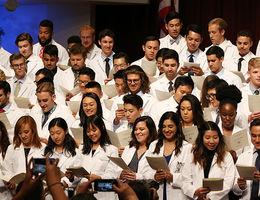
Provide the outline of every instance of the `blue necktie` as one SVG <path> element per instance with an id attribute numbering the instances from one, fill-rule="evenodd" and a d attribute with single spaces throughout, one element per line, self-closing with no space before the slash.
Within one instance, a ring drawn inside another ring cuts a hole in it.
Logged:
<path id="1" fill-rule="evenodd" d="M 251 198 L 249 199 L 254 200 L 259 200 L 260 198 L 258 197 L 259 187 L 259 182 L 258 180 L 254 180 L 252 186 L 251 194 Z M 260 156 L 259 154 L 260 152 L 257 151 L 258 155 L 256 159 L 255 165 L 258 171 L 260 171 Z"/>

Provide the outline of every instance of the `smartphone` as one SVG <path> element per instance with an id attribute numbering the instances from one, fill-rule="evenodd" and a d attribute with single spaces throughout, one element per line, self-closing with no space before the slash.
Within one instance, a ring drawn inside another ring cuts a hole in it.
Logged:
<path id="1" fill-rule="evenodd" d="M 117 187 L 118 185 L 118 184 L 116 180 L 114 179 L 98 179 L 94 181 L 94 190 L 96 191 L 105 192 L 114 191 L 113 187 L 112 186 L 114 183 Z"/>
<path id="2" fill-rule="evenodd" d="M 46 159 L 44 158 L 34 158 L 33 161 L 33 165 L 34 173 L 37 174 L 46 172 Z M 50 158 L 50 162 L 51 164 L 53 163 L 55 159 L 54 158 Z"/>

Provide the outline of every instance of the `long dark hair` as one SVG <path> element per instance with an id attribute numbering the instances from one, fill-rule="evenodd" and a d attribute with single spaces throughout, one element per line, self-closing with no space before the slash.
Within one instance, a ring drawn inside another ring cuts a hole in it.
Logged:
<path id="1" fill-rule="evenodd" d="M 224 159 L 226 153 L 225 149 L 225 145 L 224 141 L 223 136 L 217 124 L 213 122 L 209 121 L 207 121 L 202 124 L 198 130 L 199 130 L 199 134 L 197 138 L 194 146 L 192 150 L 193 154 L 193 161 L 195 164 L 199 162 L 200 166 L 205 167 L 206 163 L 206 155 L 208 151 L 203 142 L 203 137 L 206 131 L 209 130 L 217 131 L 219 139 L 219 143 L 215 151 L 216 151 L 217 155 L 217 163 L 221 168 L 221 162 L 225 160 Z"/>
<path id="2" fill-rule="evenodd" d="M 175 139 L 175 156 L 177 156 L 180 152 L 180 150 L 183 144 L 184 137 L 181 126 L 180 120 L 177 114 L 173 112 L 165 112 L 160 119 L 159 123 L 158 136 L 158 141 L 156 145 L 155 149 L 153 153 L 154 153 L 158 154 L 163 144 L 165 137 L 162 131 L 163 127 L 163 124 L 165 120 L 171 120 L 176 126 L 176 131 L 174 135 L 173 139 Z"/>
<path id="3" fill-rule="evenodd" d="M 0 142 L 1 148 L 2 157 L 4 158 L 8 147 L 10 144 L 9 138 L 8 135 L 7 130 L 4 123 L 1 120 L 0 122 L 0 128 L 1 138 Z"/>
<path id="4" fill-rule="evenodd" d="M 134 146 L 137 150 L 139 148 L 139 144 L 134 133 L 135 131 L 136 125 L 140 122 L 145 122 L 147 129 L 148 127 L 149 132 L 148 139 L 147 137 L 146 146 L 148 150 L 150 144 L 157 138 L 157 132 L 155 124 L 151 117 L 147 116 L 143 116 L 141 117 L 140 117 L 135 120 L 131 134 L 131 138 L 132 138 L 130 142 L 129 141 L 129 145 L 130 147 Z"/>
<path id="5" fill-rule="evenodd" d="M 193 94 L 189 94 L 184 96 L 183 97 L 180 102 L 178 108 L 177 112 L 182 122 L 183 120 L 181 116 L 181 105 L 184 100 L 189 101 L 191 105 L 193 116 L 193 122 L 196 126 L 200 127 L 200 126 L 204 121 L 202 108 L 200 103 L 196 96 L 192 95 Z"/>
<path id="6" fill-rule="evenodd" d="M 105 152 L 105 145 L 110 144 L 111 144 L 111 142 L 107 132 L 106 129 L 105 125 L 102 119 L 102 118 L 97 115 L 93 115 L 89 117 L 88 117 L 86 122 L 83 125 L 83 146 L 82 153 L 85 154 L 89 154 L 92 148 L 93 144 L 92 140 L 87 136 L 87 132 L 90 128 L 90 126 L 95 126 L 100 130 L 101 134 L 100 141 L 100 145 L 104 150 Z"/>
<path id="7" fill-rule="evenodd" d="M 74 140 L 70 134 L 68 132 L 68 127 L 66 121 L 62 118 L 53 118 L 49 124 L 48 128 L 49 132 L 51 128 L 55 126 L 62 128 L 66 134 L 63 143 L 63 147 L 65 154 L 72 155 L 70 156 L 75 156 L 76 154 L 76 150 L 75 152 L 76 146 L 76 144 Z M 52 140 L 51 136 L 49 136 L 48 143 L 44 151 L 44 156 L 48 155 L 51 156 L 53 155 L 54 149 L 56 147 L 56 143 Z"/>
<path id="8" fill-rule="evenodd" d="M 88 118 L 84 111 L 83 106 L 83 101 L 85 97 L 89 97 L 94 99 L 96 101 L 97 105 L 97 111 L 96 115 L 97 115 L 102 118 L 103 118 L 103 112 L 99 97 L 94 93 L 90 92 L 92 93 L 88 93 L 84 94 L 81 101 L 79 114 L 80 118 L 80 126 L 84 126 L 83 125 L 87 119 Z"/>

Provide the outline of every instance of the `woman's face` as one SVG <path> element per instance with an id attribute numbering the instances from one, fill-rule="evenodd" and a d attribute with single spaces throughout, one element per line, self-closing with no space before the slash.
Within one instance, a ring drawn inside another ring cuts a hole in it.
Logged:
<path id="1" fill-rule="evenodd" d="M 189 101 L 185 100 L 181 103 L 180 108 L 180 110 L 181 116 L 184 122 L 187 123 L 192 123 L 193 121 L 193 113 L 192 109 L 191 104 Z"/>
<path id="2" fill-rule="evenodd" d="M 146 144 L 146 142 L 148 138 L 149 134 L 149 130 L 147 126 L 146 127 L 146 122 L 142 121 L 141 121 L 137 123 L 134 131 L 135 136 L 139 144 Z"/>
<path id="3" fill-rule="evenodd" d="M 52 127 L 50 129 L 50 136 L 54 143 L 58 146 L 63 146 L 65 138 L 67 131 L 67 129 L 65 132 L 63 128 L 56 126 Z"/>
<path id="4" fill-rule="evenodd" d="M 216 107 L 220 106 L 219 105 L 219 102 L 216 98 L 216 89 L 215 88 L 213 89 L 209 89 L 207 92 L 206 98 L 209 100 L 211 106 Z"/>
<path id="5" fill-rule="evenodd" d="M 203 137 L 203 143 L 204 145 L 207 149 L 212 151 L 216 149 L 219 143 L 219 137 L 217 131 L 213 130 L 206 130 Z"/>
<path id="6" fill-rule="evenodd" d="M 87 134 L 86 132 L 87 135 L 94 144 L 96 144 L 100 143 L 101 133 L 100 129 L 96 126 L 91 124 L 90 125 L 87 130 Z"/>
<path id="7" fill-rule="evenodd" d="M 29 124 L 28 123 L 24 123 L 26 124 L 22 125 L 20 132 L 18 134 L 19 137 L 25 147 L 30 147 L 31 145 L 33 134 Z"/>
<path id="8" fill-rule="evenodd" d="M 90 97 L 86 97 L 82 100 L 84 101 L 82 103 L 83 109 L 87 117 L 94 115 L 97 113 L 97 104 L 95 100 L 96 99 L 94 99 Z"/>
<path id="9" fill-rule="evenodd" d="M 176 132 L 177 128 L 175 124 L 172 120 L 168 119 L 166 119 L 163 123 L 162 133 L 163 133 L 166 139 L 167 140 L 171 141 L 173 138 Z"/>
<path id="10" fill-rule="evenodd" d="M 236 116 L 236 111 L 235 107 L 231 104 L 227 103 L 228 104 L 224 104 L 221 108 L 220 111 L 220 115 L 223 127 L 229 130 L 233 129 Z"/>

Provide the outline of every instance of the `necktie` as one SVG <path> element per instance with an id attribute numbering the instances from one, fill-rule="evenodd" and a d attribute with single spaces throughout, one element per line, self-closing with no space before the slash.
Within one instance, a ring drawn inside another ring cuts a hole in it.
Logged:
<path id="1" fill-rule="evenodd" d="M 108 58 L 106 58 L 105 61 L 106 62 L 105 69 L 107 77 L 109 76 L 110 67 L 109 62 L 110 59 Z"/>
<path id="2" fill-rule="evenodd" d="M 44 125 L 47 121 L 49 117 L 50 112 L 46 112 L 45 114 L 44 112 L 44 119 L 42 123 L 42 128 Z"/>
<path id="3" fill-rule="evenodd" d="M 259 181 L 255 180 L 253 182 L 251 193 L 251 200 L 258 200 L 259 198 L 258 199 L 259 185 Z M 256 159 L 255 165 L 258 171 L 260 170 L 260 156 L 259 154 L 260 152 L 256 152 L 258 153 L 258 155 Z"/>
<path id="4" fill-rule="evenodd" d="M 194 62 L 194 58 L 193 60 L 194 55 L 192 54 L 190 54 L 189 58 L 189 62 L 195 63 Z"/>
<path id="5" fill-rule="evenodd" d="M 169 87 L 168 88 L 169 92 L 172 92 L 173 90 L 173 82 L 171 80 L 169 83 Z"/>
<path id="6" fill-rule="evenodd" d="M 179 37 L 175 38 L 177 39 L 170 38 L 170 45 L 173 45 L 175 42 L 178 46 L 180 39 L 179 41 Z"/>
<path id="7" fill-rule="evenodd" d="M 255 90 L 254 94 L 257 95 L 259 95 L 259 90 Z"/>
<path id="8" fill-rule="evenodd" d="M 215 123 L 218 125 L 220 121 L 220 116 L 218 111 Z"/>
<path id="9" fill-rule="evenodd" d="M 242 63 L 243 60 L 245 60 L 241 57 L 240 59 L 239 57 L 238 66 L 238 71 L 241 71 Z"/>
<path id="10" fill-rule="evenodd" d="M 42 58 L 43 54 L 44 47 L 42 47 L 39 54 L 39 57 Z"/>
<path id="11" fill-rule="evenodd" d="M 18 79 L 16 82 L 16 87 L 14 92 L 14 96 L 17 97 L 19 93 L 21 85 L 20 87 L 20 82 Z"/>

